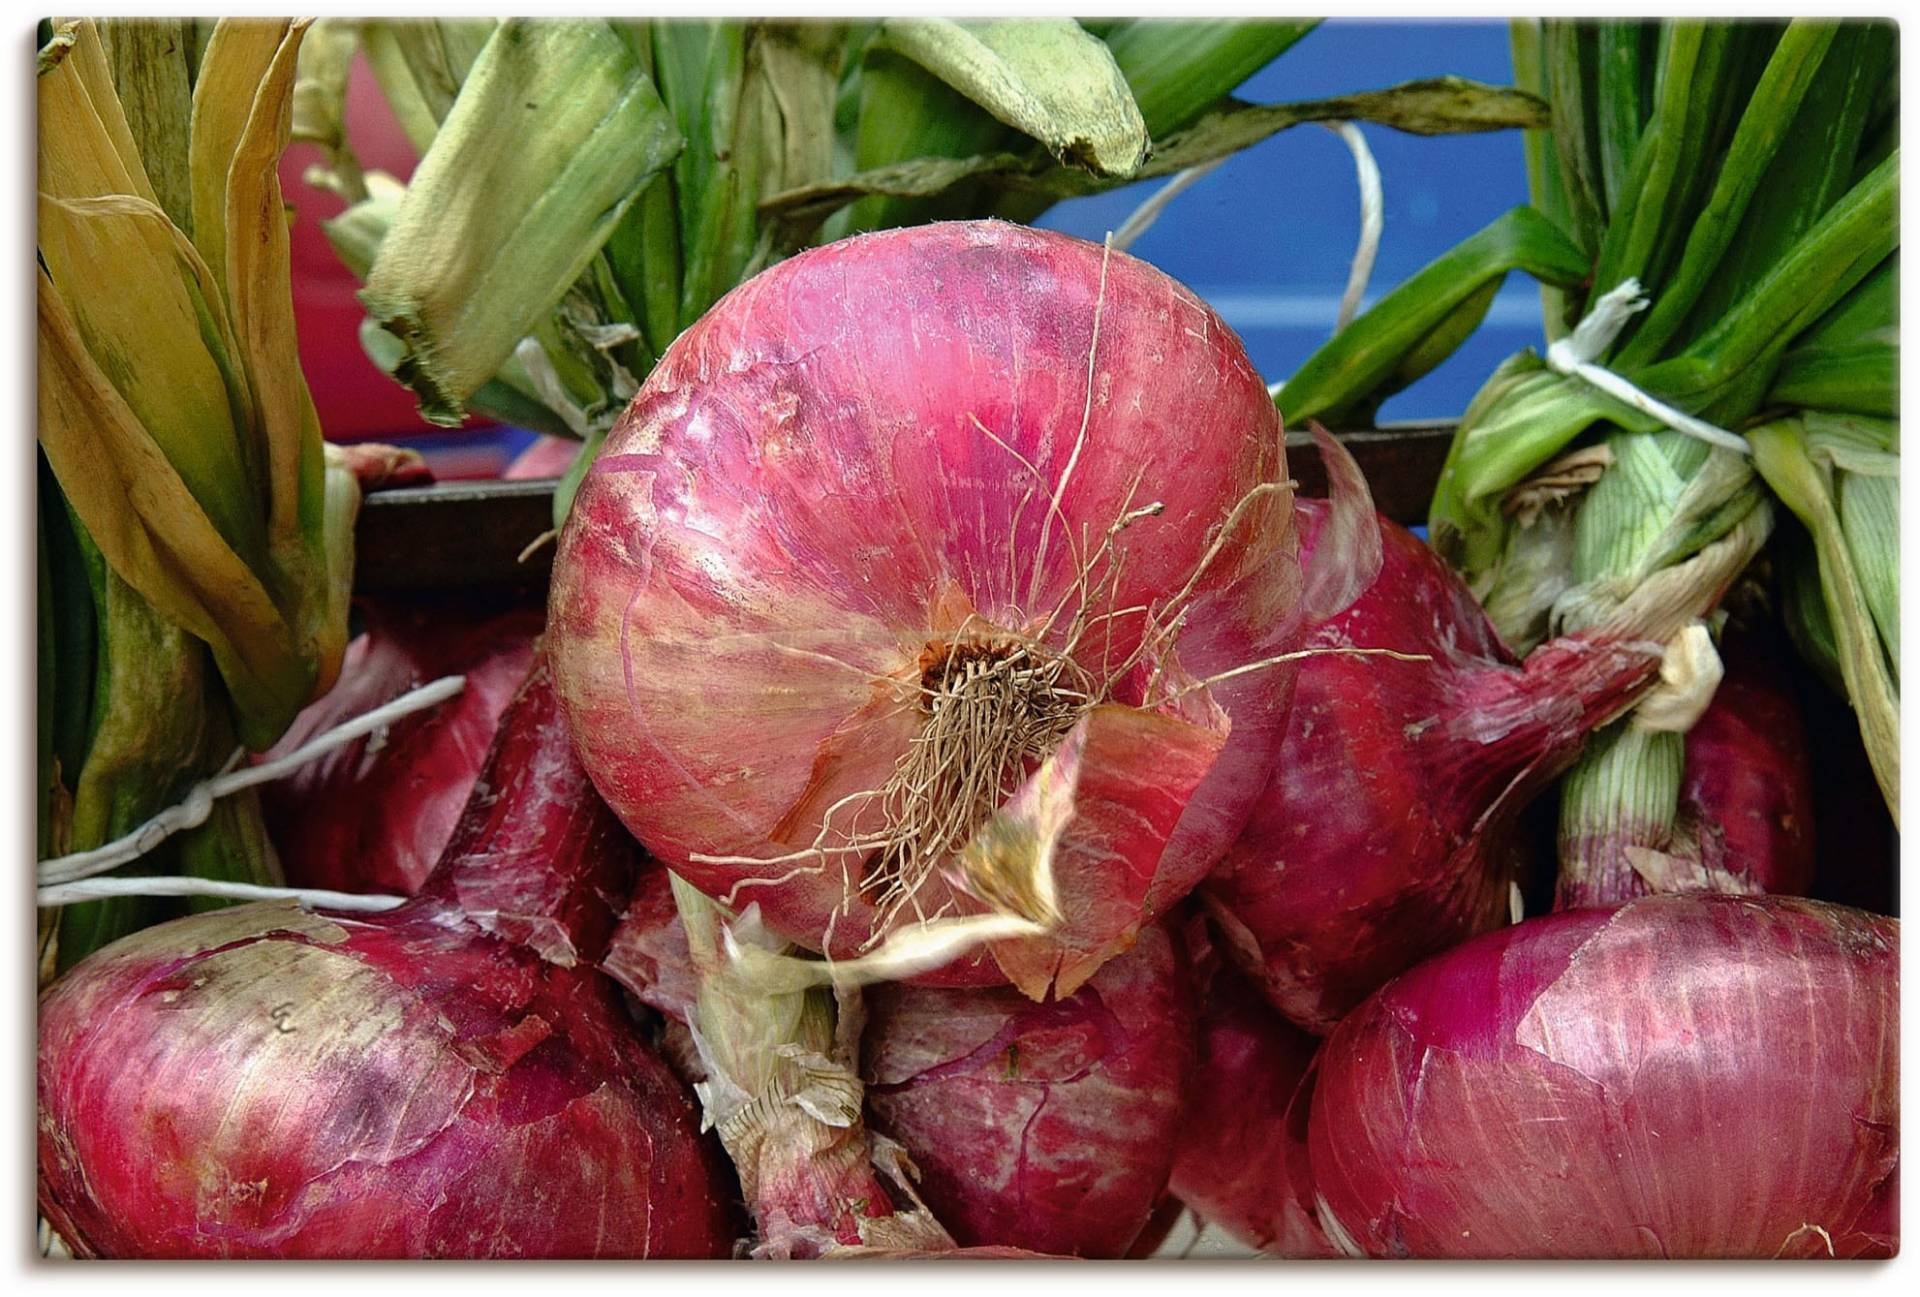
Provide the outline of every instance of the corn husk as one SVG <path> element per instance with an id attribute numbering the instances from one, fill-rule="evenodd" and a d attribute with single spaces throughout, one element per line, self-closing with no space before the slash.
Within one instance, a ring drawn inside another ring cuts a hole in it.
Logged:
<path id="1" fill-rule="evenodd" d="M 308 699 L 331 684 L 344 649 L 358 485 L 326 474 L 319 429 L 296 356 L 285 217 L 276 168 L 288 139 L 295 65 L 307 23 L 163 23 L 115 22 L 102 29 L 88 21 L 61 23 L 40 56 L 37 317 L 42 519 L 47 581 L 42 692 L 54 716 L 43 756 L 43 856 L 88 849 L 131 830 L 246 745 L 269 745 Z M 248 882 L 276 882 L 278 870 L 251 799 L 241 798 L 139 863 L 139 873 L 189 872 Z M 123 899 L 71 907 L 42 927 L 43 973 L 64 966 L 164 912 L 155 902 Z M 136 131 L 121 100 L 138 107 Z"/>
<path id="2" fill-rule="evenodd" d="M 373 262 L 362 297 L 372 317 L 406 347 L 395 373 L 420 396 L 422 414 L 438 423 L 459 424 L 465 400 L 487 382 L 542 319 L 556 308 L 645 185 L 680 151 L 683 141 L 652 82 L 623 41 L 605 23 L 514 20 L 499 25 L 484 45 L 409 186 Z"/>

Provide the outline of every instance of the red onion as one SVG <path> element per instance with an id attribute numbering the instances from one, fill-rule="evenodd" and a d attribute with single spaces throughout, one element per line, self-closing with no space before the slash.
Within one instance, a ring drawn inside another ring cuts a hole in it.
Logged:
<path id="1" fill-rule="evenodd" d="M 1053 860 L 1064 924 L 1049 937 L 1006 938 L 928 978 L 1066 995 L 1195 884 L 1238 830 L 1279 736 L 1291 671 L 1265 662 L 1296 642 L 1298 587 L 1283 446 L 1271 400 L 1236 339 L 1194 295 L 1143 263 L 1061 235 L 992 221 L 884 231 L 804 252 L 737 288 L 669 347 L 586 476 L 559 544 L 549 613 L 556 673 L 586 768 L 628 828 L 668 866 L 720 900 L 759 903 L 773 931 L 810 949 L 855 955 L 907 920 L 1009 906 L 1007 881 L 973 876 L 957 850 L 1077 722 L 1088 734 L 1075 817 Z"/>
<path id="2" fill-rule="evenodd" d="M 1170 1183 L 1171 1191 L 1198 1215 L 1258 1250 L 1290 1259 L 1337 1255 L 1314 1219 L 1306 1143 L 1306 1119 L 1311 1086 L 1302 1084 L 1319 1041 L 1285 1021 L 1229 966 L 1214 967 L 1200 1010 L 1197 1065 L 1188 1093 Z"/>
<path id="3" fill-rule="evenodd" d="M 1391 983 L 1339 1026 L 1322 1050 L 1310 1124 L 1310 1153 L 1323 1227 L 1351 1250 L 1381 1257 L 1656 1257 L 1891 1256 L 1897 1244 L 1898 1090 L 1898 921 L 1799 898 L 1691 894 L 1644 897 L 1614 909 L 1587 909 L 1541 917 L 1459 946 Z"/>
<path id="4" fill-rule="evenodd" d="M 690 1095 L 632 1033 L 611 983 L 589 967 L 604 947 L 632 864 L 632 846 L 575 763 L 544 666 L 510 706 L 485 771 L 438 868 L 414 901 L 374 916 L 306 912 L 285 904 L 251 905 L 196 915 L 136 933 L 87 959 L 48 991 L 39 1008 L 39 1207 L 79 1255 L 154 1257 L 443 1257 L 727 1256 L 737 1232 L 724 1158 L 700 1129 Z"/>
<path id="5" fill-rule="evenodd" d="M 412 895 L 432 871 L 458 820 L 507 702 L 525 679 L 544 616 L 539 608 L 519 608 L 481 617 L 440 608 L 365 603 L 360 606 L 368 630 L 348 645 L 339 681 L 328 693 L 305 709 L 267 757 L 282 754 L 435 678 L 465 673 L 467 685 L 458 696 L 434 708 L 404 717 L 377 733 L 342 746 L 262 789 L 263 808 L 287 878 L 294 887 Z"/>
<path id="6" fill-rule="evenodd" d="M 1307 643 L 1315 647 L 1365 646 L 1431 656 L 1431 662 L 1341 655 L 1312 656 L 1300 668 L 1283 745 L 1248 825 L 1201 889 L 1230 955 L 1285 1015 L 1322 1035 L 1373 989 L 1426 955 L 1506 922 L 1509 916 L 1510 840 L 1526 801 L 1572 761 L 1587 733 L 1624 709 L 1658 669 L 1659 646 L 1568 637 L 1541 646 L 1519 667 L 1461 581 L 1412 533 L 1381 517 L 1383 560 L 1378 577 L 1348 609 L 1319 626 Z M 1316 550 L 1332 509 L 1327 503 L 1297 501 L 1303 554 Z"/>
<path id="7" fill-rule="evenodd" d="M 1787 649 L 1756 631 L 1730 633 L 1719 649 L 1726 672 L 1705 712 L 1684 737 L 1684 767 L 1672 826 L 1639 834 L 1623 827 L 1609 849 L 1583 843 L 1583 870 L 1577 886 L 1563 876 L 1558 908 L 1611 904 L 1653 892 L 1700 891 L 1805 895 L 1814 872 L 1813 788 L 1805 728 L 1782 655 Z M 1657 850 L 1631 853 L 1621 848 L 1654 844 Z"/>
<path id="8" fill-rule="evenodd" d="M 1084 1257 L 1120 1257 L 1145 1226 L 1167 1181 L 1192 1054 L 1193 1009 L 1185 969 L 1165 931 L 1156 926 L 1143 929 L 1133 950 L 1105 964 L 1073 997 L 1036 1005 L 1010 989 L 968 989 L 889 985 L 868 989 L 862 1069 L 873 1126 L 903 1144 L 922 1174 L 920 1191 L 936 1217 L 962 1246 L 998 1245 Z"/>

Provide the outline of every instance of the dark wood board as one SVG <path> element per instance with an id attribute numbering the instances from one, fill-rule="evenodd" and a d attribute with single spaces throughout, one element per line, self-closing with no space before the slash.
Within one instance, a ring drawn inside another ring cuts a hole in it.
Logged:
<path id="1" fill-rule="evenodd" d="M 530 593 L 546 586 L 553 556 L 552 542 L 542 544 L 522 562 L 521 553 L 551 527 L 552 480 L 459 482 L 381 492 L 365 500 L 357 528 L 356 591 L 373 594 L 425 594 L 436 591 L 481 590 Z M 1450 424 L 1423 423 L 1336 435 L 1360 465 L 1382 513 L 1408 525 L 1422 523 L 1453 433 Z M 1290 433 L 1288 440 L 1289 467 L 1303 495 L 1325 494 L 1325 474 L 1317 448 L 1305 433 Z"/>

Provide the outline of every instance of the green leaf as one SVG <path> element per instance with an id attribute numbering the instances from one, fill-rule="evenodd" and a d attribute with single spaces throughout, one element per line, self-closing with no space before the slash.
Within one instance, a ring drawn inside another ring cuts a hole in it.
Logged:
<path id="1" fill-rule="evenodd" d="M 1424 349 L 1420 364 L 1437 363 L 1434 335 L 1452 320 L 1453 330 L 1443 336 L 1458 344 L 1463 308 L 1470 319 L 1475 304 L 1486 301 L 1488 285 L 1496 286 L 1515 268 L 1561 286 L 1579 283 L 1586 273 L 1586 260 L 1558 230 L 1528 206 L 1513 209 L 1412 276 L 1315 352 L 1283 385 L 1276 399 L 1286 424 L 1292 428 L 1313 417 L 1336 424 L 1373 395 L 1413 356 Z"/>
<path id="2" fill-rule="evenodd" d="M 1646 34 L 1652 24 L 1632 20 L 1599 22 L 1597 38 L 1597 102 L 1595 106 L 1602 189 L 1609 211 L 1618 211 L 1630 197 L 1628 179 L 1646 115 L 1641 101 L 1642 63 Z"/>
<path id="3" fill-rule="evenodd" d="M 1545 106 L 1534 96 L 1510 87 L 1493 87 L 1454 76 L 1405 83 L 1383 90 L 1288 104 L 1252 105 L 1233 100 L 1160 143 L 1134 179 L 1169 175 L 1225 157 L 1293 126 L 1320 121 L 1367 121 L 1418 134 L 1469 133 L 1539 125 L 1545 121 Z M 962 158 L 919 158 L 768 196 L 760 205 L 763 215 L 777 216 L 796 225 L 821 220 L 840 207 L 870 195 L 933 200 L 977 183 L 1054 200 L 1103 191 L 1127 182 L 1057 165 L 1017 152 L 1005 151 Z"/>
<path id="4" fill-rule="evenodd" d="M 1771 159 L 1784 140 L 1833 39 L 1836 27 L 1830 23 L 1795 21 L 1780 40 L 1740 121 L 1725 159 L 1719 167 L 1711 195 L 1688 236 L 1677 272 L 1659 286 L 1652 305 L 1616 357 L 1620 367 L 1637 367 L 1656 357 L 1675 334 L 1718 268 Z M 1607 292 L 1614 284 L 1596 280 L 1596 289 Z"/>
<path id="5" fill-rule="evenodd" d="M 1899 414 L 1899 352 L 1897 331 L 1890 327 L 1882 337 L 1846 342 L 1800 346 L 1786 352 L 1766 398 L 1768 404 L 1893 417 Z"/>
<path id="6" fill-rule="evenodd" d="M 493 376 L 536 323 L 551 312 L 602 247 L 628 206 L 683 147 L 671 116 L 622 39 L 601 21 L 513 21 L 502 23 L 482 50 L 439 134 L 413 177 L 360 295 L 370 314 L 407 348 L 396 375 L 419 396 L 423 416 L 454 426 L 464 418 L 463 404 Z"/>
<path id="7" fill-rule="evenodd" d="M 1101 35 L 1130 89 L 1150 137 L 1156 139 L 1187 126 L 1318 26 L 1320 19 L 1197 21 L 1144 18 L 1121 21 Z"/>

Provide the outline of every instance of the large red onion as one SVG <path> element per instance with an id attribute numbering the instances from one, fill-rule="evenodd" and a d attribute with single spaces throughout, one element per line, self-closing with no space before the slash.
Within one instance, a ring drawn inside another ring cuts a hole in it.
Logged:
<path id="1" fill-rule="evenodd" d="M 1277 743 L 1292 673 L 1285 665 L 1246 670 L 1296 642 L 1298 587 L 1283 443 L 1271 401 L 1235 337 L 1195 296 L 1143 263 L 1061 235 L 991 221 L 886 231 L 803 252 L 738 287 L 670 347 L 588 471 L 559 544 L 549 612 L 556 673 L 586 768 L 630 829 L 669 867 L 720 899 L 759 903 L 774 931 L 811 949 L 853 955 L 907 919 L 1004 903 L 1003 880 L 967 877 L 957 849 L 1077 721 L 1088 727 L 1075 816 L 1053 860 L 1065 923 L 1049 938 L 1006 939 L 929 977 L 1066 995 L 1195 884 L 1239 829 Z"/>
<path id="2" fill-rule="evenodd" d="M 578 769 L 543 665 L 510 707 L 480 783 L 437 869 L 417 899 L 373 916 L 306 912 L 284 904 L 246 906 L 196 915 L 136 933 L 85 960 L 50 990 L 39 1007 L 40 1209 L 78 1254 L 129 1257 L 446 1257 L 727 1256 L 738 1231 L 724 1160 L 680 1082 L 634 1036 L 611 983 L 590 968 L 604 947 L 633 863 L 631 844 Z"/>
<path id="3" fill-rule="evenodd" d="M 327 694 L 303 710 L 267 758 L 281 755 L 438 677 L 464 673 L 467 685 L 453 700 L 401 718 L 380 731 L 337 748 L 262 789 L 263 808 L 287 878 L 293 886 L 364 893 L 413 894 L 434 869 L 470 794 L 504 708 L 526 677 L 544 615 L 538 607 L 519 607 L 485 615 L 444 608 L 362 603 L 367 630 L 348 645 L 339 680 Z"/>
<path id="4" fill-rule="evenodd" d="M 1338 1027 L 1321 1053 L 1310 1127 L 1310 1155 L 1323 1226 L 1352 1250 L 1380 1257 L 1658 1257 L 1889 1256 L 1897 1246 L 1898 1092 L 1898 921 L 1800 898 L 1691 894 L 1644 897 L 1614 909 L 1586 909 L 1541 917 L 1459 946 L 1391 983 Z"/>
<path id="5" fill-rule="evenodd" d="M 1430 662 L 1335 654 L 1308 658 L 1300 669 L 1283 745 L 1247 827 L 1201 889 L 1229 953 L 1282 1013 L 1309 1030 L 1323 1034 L 1371 991 L 1421 958 L 1508 920 L 1512 835 L 1526 801 L 1573 760 L 1587 734 L 1627 706 L 1659 667 L 1658 645 L 1579 638 L 1552 640 L 1518 666 L 1462 582 L 1411 532 L 1381 517 L 1382 565 L 1377 578 L 1351 606 L 1313 631 L 1312 648 L 1371 647 L 1430 656 Z M 1313 555 L 1333 510 L 1322 501 L 1300 500 L 1297 508 L 1303 554 Z"/>
<path id="6" fill-rule="evenodd" d="M 1212 968 L 1200 1009 L 1197 1066 L 1187 1096 L 1170 1183 L 1171 1191 L 1200 1217 L 1262 1252 L 1291 1259 L 1338 1255 L 1314 1219 L 1306 1140 L 1306 1121 L 1311 1085 L 1302 1085 L 1319 1041 L 1280 1017 L 1230 966 Z"/>
<path id="7" fill-rule="evenodd" d="M 920 1191 L 937 1218 L 962 1246 L 1002 1245 L 1061 1255 L 1120 1257 L 1147 1224 L 1168 1177 L 1192 1055 L 1193 1007 L 1184 964 L 1165 931 L 1156 925 L 1142 930 L 1133 950 L 1107 963 L 1073 997 L 1039 1005 L 1010 990 L 939 988 L 895 984 L 868 989 L 862 1070 L 873 1127 L 901 1142 L 921 1171 Z"/>

